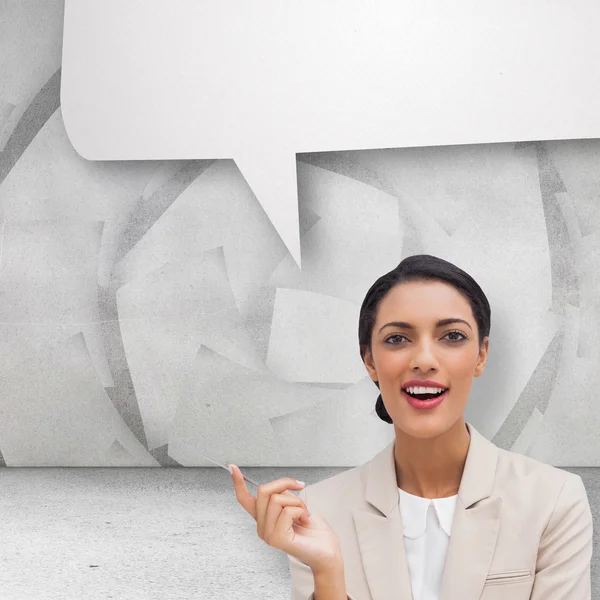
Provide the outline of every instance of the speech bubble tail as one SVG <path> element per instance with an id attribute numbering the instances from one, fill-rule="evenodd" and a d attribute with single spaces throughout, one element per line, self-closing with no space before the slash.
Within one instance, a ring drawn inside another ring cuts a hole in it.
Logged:
<path id="1" fill-rule="evenodd" d="M 297 265 L 301 269 L 301 256 L 299 223 L 297 176 L 295 154 L 284 152 L 276 152 L 266 155 L 260 151 L 253 154 L 236 155 L 235 162 Z"/>

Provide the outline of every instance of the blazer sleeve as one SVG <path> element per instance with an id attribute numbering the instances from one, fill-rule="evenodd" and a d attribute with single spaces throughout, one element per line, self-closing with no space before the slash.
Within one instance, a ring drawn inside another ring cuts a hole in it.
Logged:
<path id="1" fill-rule="evenodd" d="M 591 562 L 593 547 L 593 519 L 585 487 L 580 476 L 569 473 L 560 491 L 549 521 L 542 536 L 538 550 L 535 579 L 530 598 L 534 600 L 591 600 Z"/>
<path id="2" fill-rule="evenodd" d="M 291 596 L 291 600 L 315 600 L 314 593 L 314 580 L 312 570 L 306 563 L 288 554 L 288 558 L 292 585 Z M 306 498 L 306 490 L 302 489 L 298 495 L 308 506 Z M 348 600 L 358 600 L 348 594 Z"/>

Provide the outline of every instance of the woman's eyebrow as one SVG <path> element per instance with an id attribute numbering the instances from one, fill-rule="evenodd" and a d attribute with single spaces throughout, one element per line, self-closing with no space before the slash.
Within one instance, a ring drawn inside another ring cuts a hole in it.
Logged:
<path id="1" fill-rule="evenodd" d="M 437 321 L 435 327 L 437 328 L 445 326 L 450 324 L 457 323 L 463 323 L 467 325 L 471 329 L 472 329 L 469 323 L 463 319 L 457 318 L 447 318 Z M 379 331 L 380 332 L 386 327 L 392 326 L 404 329 L 414 330 L 416 328 L 408 322 L 398 321 L 395 321 L 384 324 Z"/>

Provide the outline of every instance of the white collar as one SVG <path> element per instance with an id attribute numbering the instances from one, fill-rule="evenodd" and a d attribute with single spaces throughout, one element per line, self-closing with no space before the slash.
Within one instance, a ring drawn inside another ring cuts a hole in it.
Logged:
<path id="1" fill-rule="evenodd" d="M 426 529 L 428 508 L 432 503 L 436 511 L 441 526 L 448 536 L 451 536 L 452 524 L 456 503 L 458 496 L 456 495 L 450 497 L 430 499 L 410 494 L 398 487 L 399 494 L 400 508 L 404 533 L 405 537 L 416 538 L 422 535 Z"/>

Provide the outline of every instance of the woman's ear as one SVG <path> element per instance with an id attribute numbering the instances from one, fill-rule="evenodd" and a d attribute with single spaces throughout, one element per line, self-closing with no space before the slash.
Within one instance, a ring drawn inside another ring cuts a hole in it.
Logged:
<path id="1" fill-rule="evenodd" d="M 487 356 L 489 347 L 489 337 L 485 337 L 482 345 L 480 349 L 474 376 L 478 377 L 482 374 L 487 360 Z"/>
<path id="2" fill-rule="evenodd" d="M 373 359 L 371 351 L 367 349 L 364 354 L 363 359 L 366 368 L 370 378 L 375 382 L 379 381 L 375 365 Z"/>

